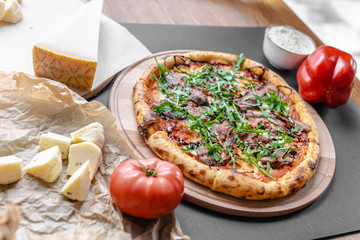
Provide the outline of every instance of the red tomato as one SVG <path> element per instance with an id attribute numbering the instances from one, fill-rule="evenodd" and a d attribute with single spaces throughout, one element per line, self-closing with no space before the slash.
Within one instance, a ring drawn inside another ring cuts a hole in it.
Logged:
<path id="1" fill-rule="evenodd" d="M 184 180 L 181 172 L 179 168 L 173 164 L 156 158 L 148 159 L 130 159 L 120 163 L 116 168 L 112 174 L 110 182 L 110 192 L 113 202 L 117 205 L 120 210 L 134 216 L 149 219 L 165 216 L 176 208 L 182 199 L 184 192 Z"/>

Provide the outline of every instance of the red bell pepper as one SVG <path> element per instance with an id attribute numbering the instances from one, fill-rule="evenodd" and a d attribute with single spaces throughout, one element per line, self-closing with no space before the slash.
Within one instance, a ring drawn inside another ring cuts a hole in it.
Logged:
<path id="1" fill-rule="evenodd" d="M 331 108 L 335 108 L 346 103 L 349 100 L 354 84 L 356 69 L 356 63 L 352 56 L 349 54 L 333 47 L 327 46 L 320 46 L 310 55 L 304 61 L 298 70 L 297 75 L 297 79 L 300 95 L 306 100 L 313 103 L 324 101 L 327 106 Z"/>

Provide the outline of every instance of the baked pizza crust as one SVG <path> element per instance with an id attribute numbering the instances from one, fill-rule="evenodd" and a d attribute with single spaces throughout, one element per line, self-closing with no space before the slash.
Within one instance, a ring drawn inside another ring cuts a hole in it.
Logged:
<path id="1" fill-rule="evenodd" d="M 149 67 L 143 74 L 134 87 L 133 99 L 135 107 L 136 117 L 140 131 L 144 137 L 147 144 L 157 156 L 178 166 L 182 171 L 184 176 L 215 191 L 222 192 L 236 197 L 255 200 L 271 199 L 285 196 L 302 188 L 313 176 L 320 157 L 319 138 L 316 125 L 309 111 L 304 102 L 297 92 L 288 85 L 284 79 L 258 62 L 246 58 L 241 67 L 249 68 L 257 75 L 270 82 L 276 85 L 283 94 L 289 96 L 294 103 L 301 122 L 305 123 L 310 126 L 312 130 L 308 134 L 309 141 L 306 150 L 301 153 L 303 159 L 301 163 L 279 179 L 266 182 L 261 181 L 230 169 L 223 169 L 209 166 L 199 162 L 181 150 L 169 137 L 167 133 L 160 124 L 157 114 L 148 106 L 147 92 L 149 84 L 153 81 L 152 72 L 159 77 L 159 70 L 156 63 Z M 194 61 L 200 62 L 219 63 L 230 65 L 238 60 L 236 55 L 218 52 L 198 51 L 184 54 L 180 56 L 171 56 L 157 62 L 169 69 L 184 62 L 188 58 Z"/>
<path id="2" fill-rule="evenodd" d="M 146 142 L 151 149 L 155 152 L 157 156 L 174 164 L 178 166 L 182 172 L 184 176 L 194 181 L 210 188 L 212 188 L 215 179 L 217 174 L 217 170 L 213 170 L 208 166 L 195 160 L 184 152 L 170 139 L 165 131 L 158 131 L 149 137 Z"/>

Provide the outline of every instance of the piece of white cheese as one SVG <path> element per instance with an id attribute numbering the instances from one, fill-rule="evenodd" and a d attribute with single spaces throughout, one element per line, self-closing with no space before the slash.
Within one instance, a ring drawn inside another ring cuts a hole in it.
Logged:
<path id="1" fill-rule="evenodd" d="M 4 0 L 0 0 L 0 21 L 1 21 L 5 13 L 5 8 L 6 4 Z"/>
<path id="2" fill-rule="evenodd" d="M 83 8 L 66 21 L 53 32 L 48 35 L 39 42 L 34 45 L 33 52 L 33 65 L 34 71 L 37 76 L 44 77 L 59 81 L 71 87 L 90 91 L 92 87 L 98 60 L 98 48 L 100 25 L 100 19 L 102 10 L 103 0 L 93 0 L 83 6 Z"/>
<path id="3" fill-rule="evenodd" d="M 39 151 L 43 151 L 43 150 L 56 146 L 60 147 L 59 148 L 61 153 L 62 159 L 66 159 L 68 156 L 69 149 L 71 142 L 72 144 L 72 139 L 69 137 L 68 137 L 58 134 L 50 132 L 44 134 L 42 134 L 40 138 L 39 146 Z"/>
<path id="4" fill-rule="evenodd" d="M 104 142 L 105 141 L 103 125 L 97 122 L 94 122 L 76 131 L 71 133 L 71 136 L 74 143 L 86 142 L 90 142 L 94 143 L 101 149 L 103 148 Z"/>
<path id="5" fill-rule="evenodd" d="M 24 170 L 26 171 L 32 175 L 42 179 L 45 181 L 49 182 L 53 182 L 59 177 L 62 170 L 62 162 L 61 155 L 58 145 L 53 147 L 45 150 L 36 154 L 32 160 L 25 166 Z"/>
<path id="6" fill-rule="evenodd" d="M 5 11 L 1 21 L 11 23 L 15 23 L 19 22 L 22 18 L 22 11 L 20 6 L 17 0 L 6 0 L 5 3 Z"/>
<path id="7" fill-rule="evenodd" d="M 13 155 L 8 155 L 10 156 L 6 156 L 0 157 L 0 184 L 8 184 L 13 183 L 19 180 L 20 180 L 22 173 L 21 165 L 22 161 L 21 159 Z"/>
<path id="8" fill-rule="evenodd" d="M 102 161 L 102 154 L 101 150 L 96 144 L 89 142 L 82 142 L 84 143 L 73 144 L 70 146 L 69 153 L 69 164 L 67 169 L 67 173 L 68 175 L 72 175 L 87 161 L 89 161 L 90 167 L 90 179 L 92 179 L 99 167 Z"/>
<path id="9" fill-rule="evenodd" d="M 61 190 L 62 193 L 69 198 L 74 200 L 83 201 L 85 200 L 87 196 L 90 189 L 91 184 L 90 171 L 90 162 L 86 161 L 69 179 Z"/>

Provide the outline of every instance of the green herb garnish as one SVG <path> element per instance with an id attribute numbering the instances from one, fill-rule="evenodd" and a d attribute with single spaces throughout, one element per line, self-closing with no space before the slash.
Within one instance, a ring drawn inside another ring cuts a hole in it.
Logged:
<path id="1" fill-rule="evenodd" d="M 299 131 L 301 127 L 295 125 L 295 122 L 291 119 L 290 104 L 283 101 L 282 94 L 272 89 L 259 96 L 255 90 L 255 82 L 244 78 L 239 75 L 239 71 L 245 70 L 241 66 L 245 59 L 241 53 L 231 68 L 227 70 L 223 68 L 214 66 L 209 64 L 205 64 L 197 70 L 192 72 L 178 68 L 174 69 L 175 72 L 181 75 L 184 79 L 185 88 L 175 87 L 170 89 L 166 77 L 171 71 L 157 62 L 159 69 L 159 78 L 152 73 L 153 78 L 158 82 L 158 86 L 166 99 L 159 104 L 153 106 L 154 111 L 160 114 L 166 112 L 170 112 L 176 116 L 186 116 L 185 124 L 200 134 L 204 142 L 203 146 L 192 149 L 188 147 L 183 148 L 183 152 L 188 152 L 197 151 L 203 148 L 209 148 L 208 156 L 212 155 L 219 164 L 223 161 L 221 154 L 226 154 L 229 158 L 234 170 L 236 171 L 236 159 L 242 159 L 254 165 L 265 175 L 275 180 L 275 179 L 270 173 L 270 164 L 268 161 L 265 166 L 259 163 L 263 157 L 269 157 L 273 160 L 281 150 L 285 152 L 283 158 L 286 158 L 294 148 L 291 144 L 293 140 L 288 132 L 284 131 L 272 117 L 268 112 L 274 112 L 288 119 L 295 126 L 291 129 L 290 133 L 295 133 Z M 250 103 L 244 101 L 245 104 L 251 105 L 256 108 L 263 117 L 272 123 L 277 127 L 277 136 L 273 136 L 268 129 L 264 128 L 261 122 L 256 126 L 250 125 L 245 118 L 245 114 L 238 111 L 238 106 L 233 99 L 241 97 L 239 78 L 247 82 L 246 86 L 253 92 L 252 98 L 256 99 L 256 103 Z M 191 100 L 191 89 L 195 87 L 202 87 L 207 94 L 212 95 L 208 106 L 201 106 L 204 112 L 200 117 L 196 117 L 191 114 L 186 107 Z M 221 145 L 218 141 L 218 137 L 213 131 L 213 124 L 220 124 L 228 120 L 234 138 L 235 146 L 229 145 L 226 142 Z M 248 143 L 239 137 L 245 134 L 250 134 L 261 135 L 269 141 L 266 145 L 259 141 L 255 146 Z M 234 148 L 240 149 L 242 156 L 234 153 Z"/>

